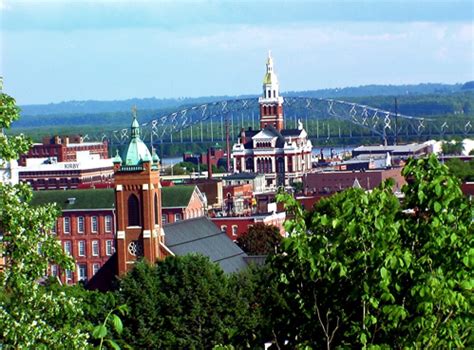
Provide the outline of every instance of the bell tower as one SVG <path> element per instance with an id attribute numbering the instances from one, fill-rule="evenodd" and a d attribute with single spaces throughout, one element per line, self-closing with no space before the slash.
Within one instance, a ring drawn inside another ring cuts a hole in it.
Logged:
<path id="1" fill-rule="evenodd" d="M 134 107 L 131 128 L 131 139 L 122 160 L 118 153 L 113 160 L 114 166 L 115 194 L 117 229 L 117 239 L 116 248 L 118 259 L 118 276 L 122 275 L 131 269 L 136 261 L 143 258 L 152 263 L 164 257 L 160 246 L 164 246 L 164 234 L 162 228 L 161 199 L 161 188 L 159 174 L 159 159 L 155 152 L 151 155 L 146 145 L 140 138 L 140 128 L 136 116 L 136 111 Z"/>
<path id="2" fill-rule="evenodd" d="M 271 52 L 269 52 L 266 65 L 266 73 L 263 80 L 263 95 L 259 98 L 260 112 L 260 128 L 262 129 L 269 125 L 273 126 L 279 131 L 284 128 L 283 115 L 283 99 L 279 94 L 279 85 L 278 80 L 273 68 L 273 60 L 271 56 Z"/>

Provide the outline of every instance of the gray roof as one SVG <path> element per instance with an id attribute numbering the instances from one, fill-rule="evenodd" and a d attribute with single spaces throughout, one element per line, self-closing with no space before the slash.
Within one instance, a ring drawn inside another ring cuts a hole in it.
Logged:
<path id="1" fill-rule="evenodd" d="M 410 144 L 403 145 L 373 146 L 360 146 L 354 149 L 354 151 L 359 152 L 382 152 L 405 153 L 412 153 L 417 152 L 427 147 L 427 145 L 423 144 L 419 144 L 414 143 Z"/>
<path id="2" fill-rule="evenodd" d="M 170 224 L 164 226 L 166 246 L 176 255 L 185 255 L 189 253 L 198 253 L 208 257 L 213 262 L 218 263 L 225 273 L 229 273 L 241 270 L 248 266 L 244 259 L 248 256 L 224 233 L 220 231 L 218 227 L 206 217 L 201 217 L 188 220 L 185 220 Z"/>

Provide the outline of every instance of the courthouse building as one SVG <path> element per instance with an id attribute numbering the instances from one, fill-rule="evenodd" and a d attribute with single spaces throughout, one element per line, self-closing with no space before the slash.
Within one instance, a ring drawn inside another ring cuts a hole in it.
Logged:
<path id="1" fill-rule="evenodd" d="M 312 167 L 311 158 L 312 144 L 300 121 L 297 129 L 284 129 L 283 98 L 279 93 L 279 83 L 273 68 L 273 59 L 269 53 L 266 65 L 266 71 L 263 81 L 263 95 L 259 98 L 260 112 L 260 130 L 242 130 L 236 144 L 232 148 L 233 167 L 234 172 L 241 173 L 246 172 L 264 174 L 267 187 L 288 186 L 295 182 L 301 182 L 303 177 Z"/>

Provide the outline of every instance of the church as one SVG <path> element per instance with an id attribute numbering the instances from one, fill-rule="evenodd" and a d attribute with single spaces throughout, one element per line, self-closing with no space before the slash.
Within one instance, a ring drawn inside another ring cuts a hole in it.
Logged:
<path id="1" fill-rule="evenodd" d="M 269 52 L 266 64 L 266 71 L 263 81 L 263 95 L 259 98 L 260 116 L 260 130 L 241 130 L 237 143 L 233 145 L 231 156 L 233 160 L 233 169 L 235 173 L 242 173 L 246 172 L 264 174 L 267 187 L 272 188 L 283 186 L 290 186 L 295 182 L 301 182 L 305 173 L 309 172 L 312 167 L 311 157 L 312 145 L 307 133 L 304 129 L 303 125 L 299 120 L 297 129 L 284 129 L 283 97 L 279 94 L 279 83 L 273 65 L 273 60 Z"/>

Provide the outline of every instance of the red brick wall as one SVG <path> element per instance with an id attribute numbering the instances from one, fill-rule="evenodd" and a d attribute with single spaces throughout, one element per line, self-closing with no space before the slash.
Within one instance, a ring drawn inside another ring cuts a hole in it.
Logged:
<path id="1" fill-rule="evenodd" d="M 87 264 L 87 276 L 89 280 L 93 275 L 93 264 L 98 264 L 101 268 L 114 252 L 114 248 L 108 256 L 106 251 L 107 241 L 111 241 L 113 248 L 115 245 L 115 235 L 116 231 L 115 222 L 115 218 L 113 210 L 91 210 L 89 211 L 64 211 L 57 221 L 56 230 L 57 237 L 60 241 L 64 250 L 65 242 L 71 242 L 72 251 L 72 255 L 76 263 L 76 270 L 74 271 L 72 280 L 66 281 L 66 276 L 64 271 L 59 271 L 59 276 L 62 282 L 70 284 L 78 282 L 78 264 Z M 92 241 L 99 241 L 99 256 L 93 256 L 92 245 Z M 64 217 L 70 218 L 70 233 L 64 233 Z M 98 217 L 98 228 L 97 232 L 92 232 L 92 216 Z M 78 231 L 78 217 L 84 217 L 84 233 Z M 85 256 L 79 256 L 79 241 L 85 241 Z M 106 218 L 108 215 L 111 219 L 111 228 L 110 232 L 106 231 Z"/>

